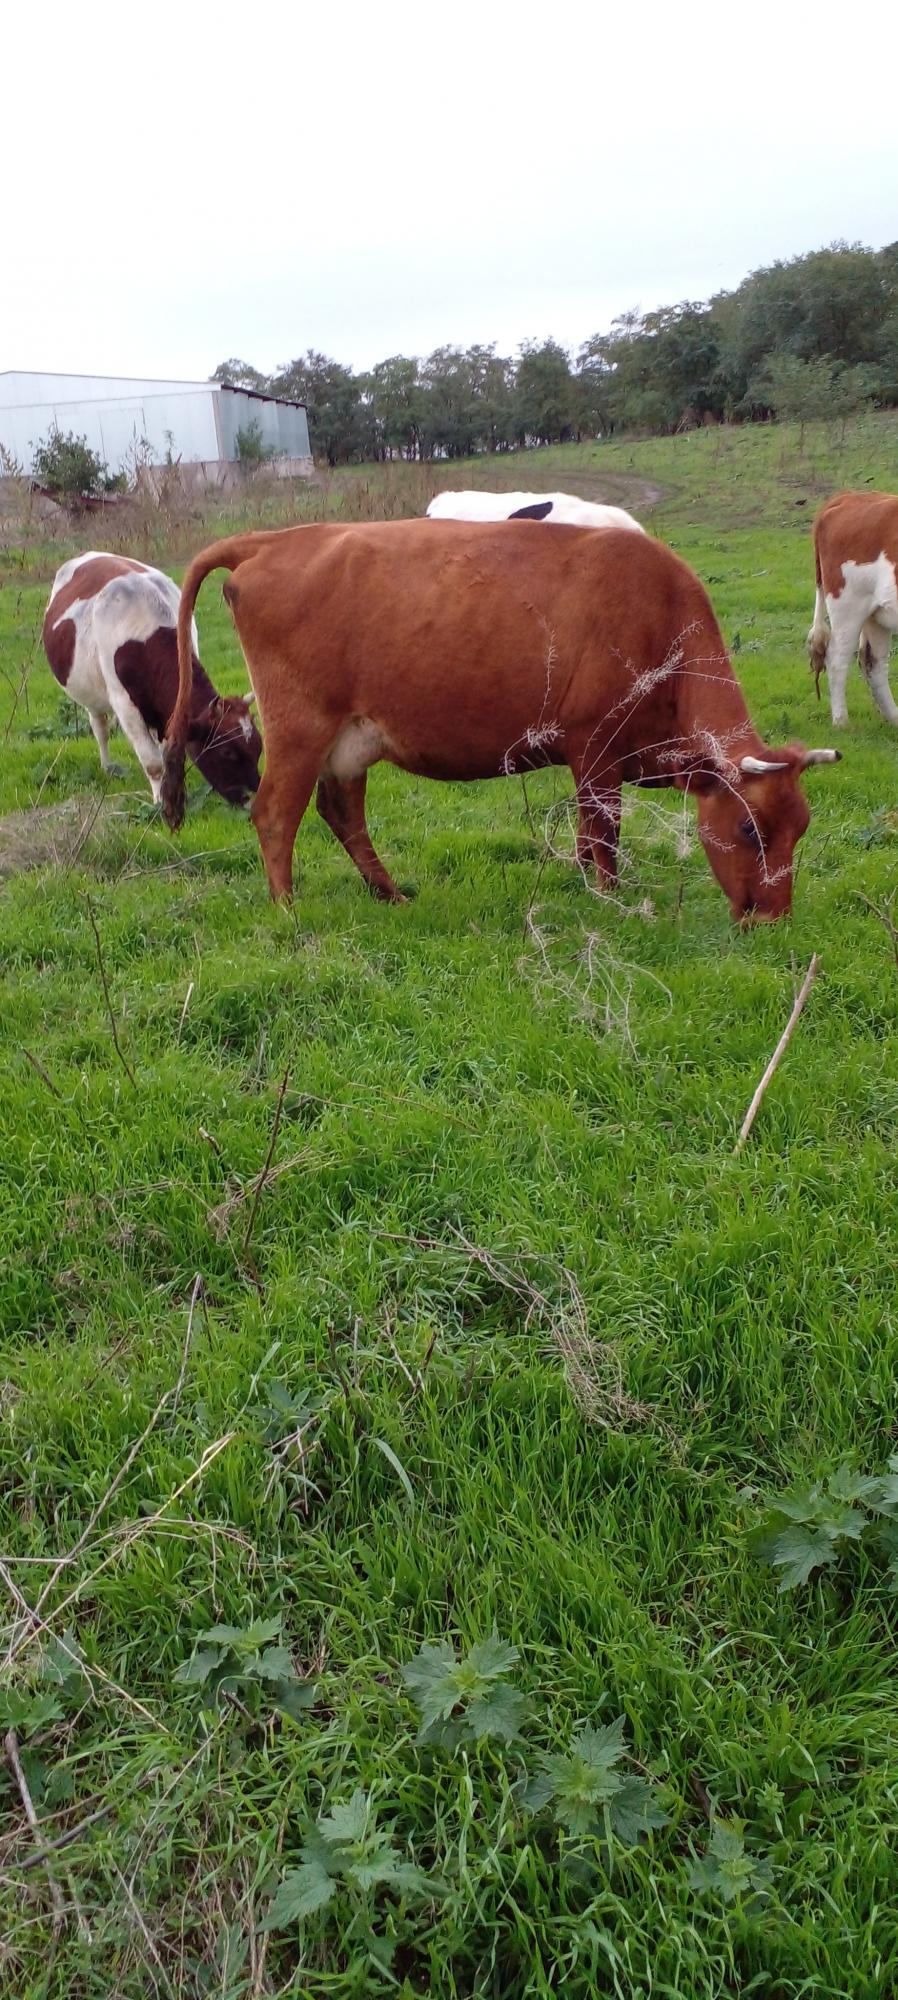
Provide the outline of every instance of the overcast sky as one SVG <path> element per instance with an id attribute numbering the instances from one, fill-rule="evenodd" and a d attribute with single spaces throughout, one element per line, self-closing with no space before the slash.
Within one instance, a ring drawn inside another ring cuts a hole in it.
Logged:
<path id="1" fill-rule="evenodd" d="M 266 370 L 313 346 L 359 369 L 396 352 L 425 353 L 441 343 L 496 342 L 502 352 L 547 333 L 574 347 L 624 309 L 707 297 L 761 264 L 844 238 L 877 247 L 898 237 L 898 118 L 891 107 L 898 38 L 893 0 L 851 11 L 759 1 L 753 6 L 562 3 L 366 4 L 203 9 L 160 0 L 149 10 L 101 3 L 60 16 L 37 5 L 7 8 L 2 33 L 3 214 L 0 235 L 0 368 L 206 377 L 224 357 L 241 356 Z"/>

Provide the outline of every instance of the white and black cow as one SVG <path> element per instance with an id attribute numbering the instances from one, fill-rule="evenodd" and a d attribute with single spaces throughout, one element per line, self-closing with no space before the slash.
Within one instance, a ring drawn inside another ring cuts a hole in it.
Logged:
<path id="1" fill-rule="evenodd" d="M 50 667 L 65 692 L 87 711 L 105 773 L 122 775 L 108 757 L 109 718 L 114 715 L 135 752 L 158 801 L 162 774 L 162 740 L 176 702 L 178 685 L 177 628 L 180 590 L 168 575 L 132 559 L 102 552 L 90 552 L 66 562 L 57 572 L 43 624 L 43 641 Z M 209 784 L 230 803 L 243 805 L 258 788 L 261 739 L 245 698 L 220 696 L 197 659 L 198 639 L 193 625 L 194 677 L 187 750 Z"/>
<path id="2" fill-rule="evenodd" d="M 514 519 L 531 519 L 566 525 L 600 528 L 627 528 L 644 534 L 642 527 L 629 513 L 618 507 L 588 501 L 563 493 L 487 492 L 476 489 L 456 492 L 446 491 L 436 495 L 427 506 L 427 517 L 434 519 L 458 519 L 473 522 Z"/>

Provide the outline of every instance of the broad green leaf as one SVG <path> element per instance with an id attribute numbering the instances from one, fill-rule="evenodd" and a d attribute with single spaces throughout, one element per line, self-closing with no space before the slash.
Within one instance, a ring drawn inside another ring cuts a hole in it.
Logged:
<path id="1" fill-rule="evenodd" d="M 293 1673 L 293 1662 L 290 1650 L 282 1646 L 268 1647 L 253 1668 L 253 1672 L 266 1679 L 276 1681 L 291 1677 Z"/>
<path id="2" fill-rule="evenodd" d="M 516 1791 L 516 1795 L 523 1809 L 529 1812 L 536 1813 L 551 1802 L 555 1794 L 555 1783 L 551 1772 L 546 1769 L 529 1777 L 521 1788 Z"/>
<path id="3" fill-rule="evenodd" d="M 481 1679 L 490 1680 L 507 1674 L 517 1663 L 520 1656 L 517 1648 L 504 1644 L 494 1632 L 490 1639 L 474 1644 L 466 1656 L 464 1664 Z"/>
<path id="4" fill-rule="evenodd" d="M 300 1866 L 285 1875 L 278 1887 L 261 1929 L 282 1929 L 302 1920 L 325 1906 L 336 1893 L 335 1881 L 318 1860 L 304 1861 Z"/>
<path id="5" fill-rule="evenodd" d="M 667 1826 L 670 1817 L 661 1804 L 653 1786 L 645 1779 L 635 1776 L 625 1779 L 611 1801 L 608 1809 L 612 1828 L 616 1836 L 628 1845 L 635 1845 L 641 1834 Z"/>
<path id="6" fill-rule="evenodd" d="M 457 1663 L 454 1649 L 448 1641 L 443 1640 L 433 1644 L 423 1644 L 418 1655 L 403 1667 L 402 1676 L 421 1712 L 424 1727 L 450 1716 L 458 1700 L 458 1692 L 454 1676 Z"/>
<path id="7" fill-rule="evenodd" d="M 22 1733 L 36 1732 L 64 1715 L 64 1710 L 56 1691 L 48 1689 L 42 1691 L 23 1689 L 10 1686 L 0 1689 L 0 1726 Z"/>
<path id="8" fill-rule="evenodd" d="M 188 1661 L 182 1662 L 173 1674 L 173 1682 L 184 1685 L 196 1685 L 204 1683 L 225 1656 L 222 1648 L 198 1648 Z"/>
<path id="9" fill-rule="evenodd" d="M 247 1654 L 260 1651 L 280 1635 L 282 1620 L 279 1614 L 272 1619 L 256 1622 L 244 1628 L 225 1625 L 216 1626 L 199 1634 L 199 1641 L 204 1644 L 216 1644 L 228 1647 L 239 1654 Z"/>
<path id="10" fill-rule="evenodd" d="M 598 1730 L 590 1726 L 585 1727 L 572 1739 L 572 1752 L 599 1770 L 605 1771 L 617 1764 L 626 1753 L 625 1735 L 626 1727 L 626 1716 L 621 1716 L 611 1723 Z"/>
<path id="11" fill-rule="evenodd" d="M 91 1685 L 83 1664 L 83 1655 L 70 1628 L 66 1628 L 61 1640 L 54 1635 L 50 1635 L 41 1654 L 40 1669 L 44 1678 L 64 1688 L 68 1694 L 75 1695 Z"/>
<path id="12" fill-rule="evenodd" d="M 329 1814 L 319 1818 L 316 1824 L 319 1835 L 331 1846 L 357 1845 L 363 1842 L 368 1828 L 370 1812 L 369 1796 L 362 1789 L 357 1788 L 348 1802 L 335 1805 Z"/>
<path id="13" fill-rule="evenodd" d="M 465 1731 L 479 1741 L 492 1737 L 510 1745 L 519 1735 L 529 1709 L 527 1698 L 519 1692 L 500 1682 L 469 1703 L 464 1718 Z"/>
<path id="14" fill-rule="evenodd" d="M 764 1537 L 760 1537 L 755 1545 L 755 1552 L 761 1561 L 783 1572 L 779 1586 L 780 1592 L 798 1587 L 807 1581 L 815 1569 L 834 1564 L 838 1558 L 831 1537 L 824 1531 L 796 1525 L 786 1526 Z"/>
<path id="15" fill-rule="evenodd" d="M 771 1863 L 754 1855 L 746 1849 L 741 1822 L 735 1821 L 728 1824 L 719 1820 L 714 1822 L 707 1854 L 694 1862 L 689 1872 L 690 1885 L 700 1891 L 716 1894 L 725 1904 L 744 1899 L 762 1899 L 767 1895 L 774 1871 Z"/>
<path id="16" fill-rule="evenodd" d="M 277 1707 L 293 1719 L 298 1720 L 300 1716 L 314 1706 L 317 1696 L 317 1685 L 310 1681 L 300 1681 L 293 1678 L 285 1678 L 274 1683 L 271 1692 L 271 1698 Z"/>

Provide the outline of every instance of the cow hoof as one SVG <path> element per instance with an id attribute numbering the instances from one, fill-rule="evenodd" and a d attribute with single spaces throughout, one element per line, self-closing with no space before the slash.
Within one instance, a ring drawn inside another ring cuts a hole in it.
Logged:
<path id="1" fill-rule="evenodd" d="M 110 763 L 106 768 L 105 773 L 106 777 L 112 779 L 121 779 L 127 777 L 127 771 L 124 767 L 116 763 Z"/>

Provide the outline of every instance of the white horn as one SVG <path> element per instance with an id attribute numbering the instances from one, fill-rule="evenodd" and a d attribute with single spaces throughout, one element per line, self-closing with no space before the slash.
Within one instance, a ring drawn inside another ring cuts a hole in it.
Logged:
<path id="1" fill-rule="evenodd" d="M 838 749 L 820 748 L 804 751 L 801 760 L 801 767 L 806 768 L 810 766 L 835 763 L 841 760 L 842 754 Z"/>
<path id="2" fill-rule="evenodd" d="M 744 775 L 763 775 L 787 769 L 789 764 L 785 761 L 775 761 L 759 759 L 751 755 L 744 755 L 740 760 L 739 768 Z"/>
<path id="3" fill-rule="evenodd" d="M 248 696 L 245 697 L 246 709 L 251 710 L 256 707 L 257 699 L 254 692 L 250 692 Z"/>

